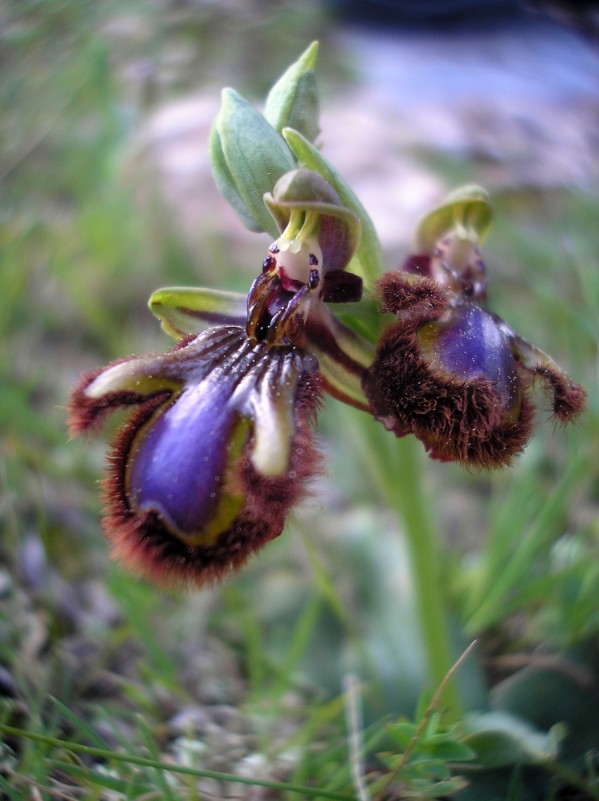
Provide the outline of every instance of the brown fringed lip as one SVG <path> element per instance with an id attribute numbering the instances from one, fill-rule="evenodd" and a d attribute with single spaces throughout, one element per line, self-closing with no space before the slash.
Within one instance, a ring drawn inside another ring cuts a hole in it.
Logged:
<path id="1" fill-rule="evenodd" d="M 251 554 L 281 533 L 290 510 L 306 493 L 310 479 L 319 472 L 320 459 L 311 430 L 322 393 L 315 357 L 297 347 L 250 343 L 243 328 L 231 326 L 212 328 L 164 355 L 123 360 L 83 377 L 71 398 L 71 425 L 74 433 L 97 428 L 108 412 L 122 406 L 130 410 L 112 445 L 104 487 L 105 513 L 102 524 L 115 557 L 134 572 L 163 585 L 210 583 L 241 567 Z"/>
<path id="2" fill-rule="evenodd" d="M 493 468 L 507 465 L 523 450 L 531 435 L 534 410 L 529 391 L 535 378 L 541 378 L 546 394 L 551 397 L 554 417 L 561 422 L 570 422 L 584 409 L 586 394 L 582 387 L 569 379 L 549 357 L 519 337 L 499 318 L 472 301 L 459 298 L 428 277 L 396 272 L 386 274 L 376 287 L 382 310 L 396 314 L 397 321 L 385 330 L 379 342 L 373 364 L 366 371 L 363 384 L 376 418 L 399 437 L 412 433 L 422 441 L 432 457 L 479 468 Z"/>

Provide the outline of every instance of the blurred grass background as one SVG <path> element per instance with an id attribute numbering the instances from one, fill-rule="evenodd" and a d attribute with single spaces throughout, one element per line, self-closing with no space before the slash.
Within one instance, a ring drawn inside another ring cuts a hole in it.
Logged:
<path id="1" fill-rule="evenodd" d="M 412 712 L 419 694 L 422 663 L 398 521 L 383 505 L 373 461 L 395 448 L 391 438 L 357 413 L 328 402 L 319 426 L 330 473 L 281 538 L 225 586 L 186 596 L 160 594 L 109 564 L 99 526 L 98 484 L 106 446 L 104 438 L 69 442 L 65 426 L 65 403 L 80 372 L 129 353 L 165 348 L 169 344 L 145 306 L 150 293 L 162 285 L 189 284 L 246 289 L 266 243 L 226 219 L 220 224 L 207 202 L 202 248 L 190 248 L 159 191 L 159 180 L 140 156 L 140 135 L 163 104 L 193 92 L 217 99 L 221 86 L 232 85 L 256 100 L 314 37 L 321 40 L 319 70 L 324 102 L 351 88 L 355 68 L 335 37 L 335 23 L 318 4 L 282 2 L 96 2 L 13 0 L 0 8 L 1 225 L 0 238 L 0 688 L 2 720 L 41 733 L 212 769 L 288 778 L 340 789 L 349 783 L 341 694 L 343 673 L 352 667 L 366 680 L 366 716 L 371 724 L 389 713 Z M 496 222 L 486 246 L 494 310 L 530 340 L 552 354 L 589 392 L 589 410 L 572 431 L 539 424 L 529 450 L 513 467 L 493 475 L 470 474 L 455 466 L 422 461 L 425 486 L 447 556 L 445 576 L 457 631 L 456 652 L 473 636 L 481 636 L 490 657 L 527 653 L 542 645 L 556 652 L 594 639 L 599 631 L 598 406 L 596 336 L 599 311 L 599 198 L 596 187 L 570 185 L 541 190 L 513 185 L 495 194 Z M 58 765 L 53 748 L 34 742 L 8 740 L 0 749 L 0 779 L 7 798 L 28 798 L 36 786 L 44 797 L 62 781 L 87 786 L 85 798 L 138 797 L 150 786 L 161 787 L 164 797 L 201 797 L 183 776 L 175 790 L 149 768 L 106 768 L 82 757 L 87 780 Z M 423 151 L 413 155 L 446 186 L 484 180 L 485 164 Z M 473 707 L 485 702 L 484 680 L 472 670 L 467 694 Z M 223 783 L 205 778 L 202 797 L 223 797 Z M 390 252 L 389 267 L 401 259 Z"/>

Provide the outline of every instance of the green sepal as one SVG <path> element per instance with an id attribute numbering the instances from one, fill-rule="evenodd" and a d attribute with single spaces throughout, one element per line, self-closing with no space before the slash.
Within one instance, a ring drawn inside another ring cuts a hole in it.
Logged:
<path id="1" fill-rule="evenodd" d="M 440 239 L 448 233 L 454 233 L 460 238 L 476 243 L 482 241 L 488 232 L 492 219 L 492 209 L 487 192 L 479 186 L 473 185 L 467 185 L 456 190 L 449 194 L 442 204 L 437 207 L 423 218 L 416 229 L 415 240 L 415 248 L 418 253 L 431 253 Z"/>
<path id="2" fill-rule="evenodd" d="M 286 126 L 298 131 L 310 141 L 314 141 L 320 132 L 319 123 L 319 103 L 316 79 L 314 72 L 318 51 L 318 42 L 314 41 L 304 52 L 295 63 L 290 66 L 272 88 L 267 97 L 264 113 L 265 118 L 277 132 L 281 133 Z"/>
<path id="3" fill-rule="evenodd" d="M 222 104 L 215 121 L 210 144 L 210 156 L 216 184 L 250 230 L 269 232 L 275 239 L 279 233 L 273 219 L 263 204 L 263 195 L 272 190 L 279 177 L 296 166 L 293 156 L 281 135 L 275 131 L 262 114 L 257 111 L 240 95 L 232 89 L 224 89 L 222 93 Z"/>
<path id="4" fill-rule="evenodd" d="M 326 327 L 331 336 L 321 337 L 318 330 L 308 337 L 309 341 L 307 348 L 318 360 L 320 373 L 325 385 L 326 391 L 341 401 L 364 411 L 370 411 L 370 405 L 362 386 L 362 377 L 366 368 L 370 366 L 375 357 L 375 347 L 341 323 L 333 314 L 327 314 Z"/>
<path id="5" fill-rule="evenodd" d="M 169 287 L 157 290 L 150 297 L 148 305 L 153 314 L 159 319 L 163 330 L 170 336 L 177 339 L 187 335 L 195 335 L 211 325 L 245 325 L 247 311 L 246 306 L 246 298 L 245 294 L 203 288 Z"/>
<path id="6" fill-rule="evenodd" d="M 360 243 L 356 252 L 348 266 L 349 271 L 362 277 L 366 289 L 371 287 L 384 270 L 384 264 L 381 246 L 372 221 L 363 206 L 354 193 L 337 171 L 305 137 L 299 132 L 290 128 L 285 128 L 282 133 L 289 147 L 301 165 L 320 174 L 337 192 L 343 205 L 353 211 L 362 224 L 362 233 Z"/>

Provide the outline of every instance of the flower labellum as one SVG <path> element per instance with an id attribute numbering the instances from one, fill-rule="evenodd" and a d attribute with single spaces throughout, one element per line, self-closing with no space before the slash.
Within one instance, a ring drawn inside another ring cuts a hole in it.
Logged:
<path id="1" fill-rule="evenodd" d="M 283 233 L 269 249 L 261 274 L 254 281 L 247 297 L 210 290 L 163 289 L 151 301 L 166 330 L 179 340 L 167 354 L 128 358 L 83 376 L 71 397 L 70 413 L 71 431 L 76 434 L 95 429 L 108 413 L 120 407 L 134 407 L 113 444 L 104 491 L 106 507 L 103 526 L 117 559 L 134 571 L 165 585 L 180 583 L 203 585 L 240 567 L 251 554 L 282 532 L 289 510 L 306 495 L 309 481 L 319 472 L 320 459 L 311 430 L 324 388 L 359 407 L 368 408 L 359 380 L 373 352 L 334 318 L 325 304 L 359 299 L 362 281 L 344 270 L 359 239 L 359 224 L 324 179 L 308 170 L 293 170 L 279 181 L 266 201 Z"/>
<path id="2" fill-rule="evenodd" d="M 113 445 L 104 487 L 106 504 L 104 528 L 116 557 L 128 567 L 163 584 L 202 583 L 219 578 L 242 565 L 255 550 L 281 533 L 289 509 L 305 495 L 307 482 L 318 468 L 319 460 L 310 428 L 321 396 L 315 358 L 293 346 L 273 348 L 249 341 L 242 327 L 226 326 L 209 329 L 162 356 L 127 359 L 84 377 L 71 398 L 71 426 L 74 434 L 90 429 L 117 406 L 136 406 Z"/>
<path id="3" fill-rule="evenodd" d="M 581 412 L 585 402 L 585 390 L 570 380 L 550 357 L 518 336 L 507 324 L 482 306 L 486 296 L 486 272 L 478 247 L 478 232 L 471 219 L 488 226 L 489 216 L 485 199 L 477 192 L 447 203 L 427 218 L 420 228 L 420 246 L 430 246 L 430 251 L 410 257 L 401 270 L 384 275 L 377 286 L 382 311 L 397 316 L 379 340 L 376 358 L 365 374 L 364 387 L 376 417 L 398 436 L 413 434 L 422 441 L 432 457 L 481 468 L 491 468 L 508 464 L 524 447 L 531 434 L 533 411 L 529 387 L 539 377 L 551 398 L 554 417 L 565 424 Z"/>

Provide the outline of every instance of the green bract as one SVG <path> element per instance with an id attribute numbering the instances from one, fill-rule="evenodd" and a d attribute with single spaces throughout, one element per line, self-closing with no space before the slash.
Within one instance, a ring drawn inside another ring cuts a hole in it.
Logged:
<path id="1" fill-rule="evenodd" d="M 298 164 L 281 134 L 282 129 L 289 126 L 295 128 L 311 140 L 318 135 L 318 101 L 316 83 L 313 69 L 317 54 L 317 42 L 309 47 L 272 88 L 267 100 L 264 114 L 259 112 L 233 89 L 223 89 L 221 108 L 212 128 L 209 148 L 214 178 L 220 191 L 237 212 L 246 227 L 254 231 L 264 231 L 276 236 L 278 231 L 263 203 L 264 194 L 271 191 L 279 178 Z"/>
<path id="2" fill-rule="evenodd" d="M 264 116 L 276 131 L 280 133 L 286 126 L 295 129 L 311 141 L 315 140 L 319 133 L 319 104 L 317 86 L 314 71 L 318 50 L 318 42 L 313 42 L 295 63 L 291 65 L 271 89 L 266 101 Z"/>
<path id="3" fill-rule="evenodd" d="M 271 189 L 281 175 L 295 167 L 295 161 L 284 140 L 267 121 L 264 116 L 255 110 L 245 99 L 232 89 L 224 89 L 222 95 L 222 104 L 211 133 L 210 152 L 214 176 L 217 186 L 238 213 L 246 226 L 255 231 L 265 231 L 275 236 L 278 232 L 270 215 L 263 204 L 263 195 Z"/>

